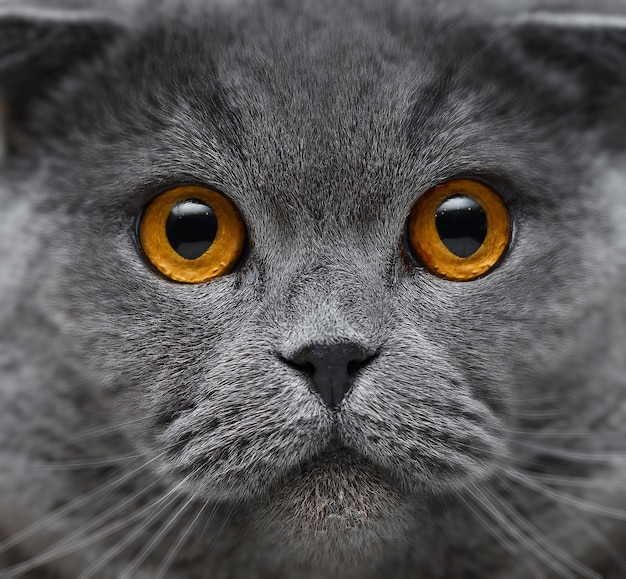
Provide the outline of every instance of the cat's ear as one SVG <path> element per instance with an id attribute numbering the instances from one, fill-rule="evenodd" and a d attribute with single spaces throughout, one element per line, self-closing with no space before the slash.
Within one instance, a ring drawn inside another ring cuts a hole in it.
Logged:
<path id="1" fill-rule="evenodd" d="M 107 15 L 84 11 L 54 10 L 0 7 L 0 111 L 6 115 L 18 109 L 24 110 L 32 98 L 43 93 L 77 63 L 93 57 L 115 38 L 124 32 L 124 26 Z"/>
<path id="2" fill-rule="evenodd" d="M 520 65 L 558 88 L 565 106 L 569 104 L 581 110 L 581 106 L 599 119 L 614 114 L 623 115 L 622 121 L 626 122 L 626 17 L 577 13 L 536 12 L 520 15 L 508 21 L 507 33 L 513 39 L 521 53 Z"/>

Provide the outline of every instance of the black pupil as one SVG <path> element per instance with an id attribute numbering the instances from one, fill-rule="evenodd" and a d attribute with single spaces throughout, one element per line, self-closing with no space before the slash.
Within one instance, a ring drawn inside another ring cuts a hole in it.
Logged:
<path id="1" fill-rule="evenodd" d="M 436 229 L 444 245 L 455 255 L 462 258 L 467 258 L 474 254 L 484 242 L 487 232 L 487 218 L 481 205 L 472 198 L 464 195 L 456 195 L 445 200 L 436 211 Z"/>
<path id="2" fill-rule="evenodd" d="M 193 260 L 198 258 L 206 252 L 215 239 L 218 225 L 216 216 L 212 208 L 201 200 L 195 199 L 188 199 L 177 204 L 173 207 L 166 221 L 166 234 L 169 242 L 174 250 L 185 259 Z"/>

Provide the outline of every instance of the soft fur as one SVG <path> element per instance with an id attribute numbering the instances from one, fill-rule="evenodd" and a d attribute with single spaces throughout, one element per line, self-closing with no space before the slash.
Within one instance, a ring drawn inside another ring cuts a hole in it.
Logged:
<path id="1" fill-rule="evenodd" d="M 0 85 L 5 106 L 6 152 L 0 175 L 0 536 L 0 576 L 42 578 L 420 578 L 624 577 L 626 544 L 626 307 L 626 17 L 603 12 L 495 10 L 422 0 L 179 1 L 106 10 L 0 8 Z M 207 184 L 233 199 L 248 226 L 249 249 L 240 269 L 199 286 L 169 282 L 148 266 L 138 246 L 135 223 L 148 200 L 176 184 Z M 451 282 L 433 276 L 414 259 L 405 242 L 406 218 L 421 193 L 452 177 L 476 177 L 497 189 L 509 208 L 515 231 L 506 257 L 492 272 L 472 282 Z M 362 368 L 338 413 L 331 413 L 288 359 L 306 345 L 354 342 L 376 356 Z"/>

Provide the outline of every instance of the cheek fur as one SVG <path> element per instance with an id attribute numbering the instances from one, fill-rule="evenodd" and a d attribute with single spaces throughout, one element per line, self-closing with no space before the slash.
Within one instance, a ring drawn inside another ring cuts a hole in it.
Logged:
<path id="1" fill-rule="evenodd" d="M 237 358 L 236 345 L 232 344 L 233 354 L 210 359 L 186 389 L 194 391 L 194 398 L 198 401 L 194 407 L 180 414 L 161 428 L 155 439 L 154 453 L 166 449 L 164 471 L 175 477 L 191 476 L 192 483 L 197 492 L 215 499 L 248 499 L 262 493 L 286 471 L 308 460 L 326 444 L 332 426 L 332 422 L 317 399 L 302 382 L 297 380 L 266 353 L 248 343 L 245 357 Z"/>
<path id="2" fill-rule="evenodd" d="M 340 421 L 345 444 L 356 449 L 371 461 L 395 473 L 409 492 L 415 492 L 424 486 L 437 491 L 458 487 L 469 481 L 487 477 L 494 469 L 498 460 L 506 454 L 501 433 L 501 422 L 486 405 L 475 398 L 465 380 L 459 376 L 454 367 L 432 359 L 419 352 L 412 352 L 403 347 L 401 353 L 383 357 L 363 376 L 347 399 Z"/>

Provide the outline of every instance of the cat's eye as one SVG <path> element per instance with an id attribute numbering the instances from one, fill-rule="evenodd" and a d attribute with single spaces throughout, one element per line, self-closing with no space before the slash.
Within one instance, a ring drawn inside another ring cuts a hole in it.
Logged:
<path id="1" fill-rule="evenodd" d="M 230 272 L 240 259 L 246 243 L 246 230 L 242 217 L 233 203 L 221 193 L 204 187 L 185 186 L 169 190 L 154 199 L 145 209 L 139 223 L 139 237 L 142 248 L 148 260 L 164 275 L 173 280 L 186 283 L 202 283 Z"/>
<path id="2" fill-rule="evenodd" d="M 504 202 L 492 189 L 481 183 L 470 179 L 457 179 L 438 185 L 421 196 L 411 211 L 407 227 L 408 242 L 418 261 L 433 274 L 446 279 L 456 281 L 466 281 L 475 279 L 491 270 L 502 257 L 509 243 L 511 229 L 509 214 Z"/>

